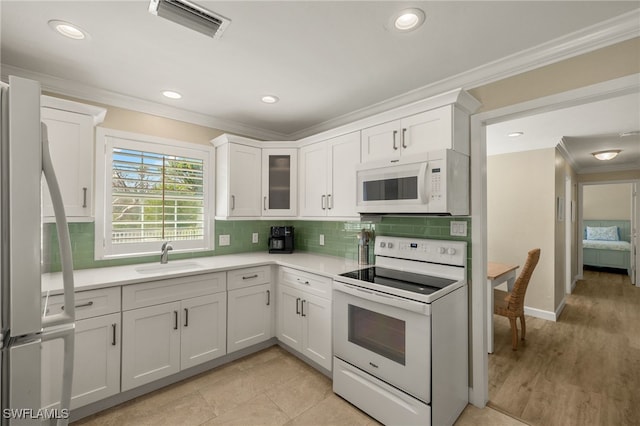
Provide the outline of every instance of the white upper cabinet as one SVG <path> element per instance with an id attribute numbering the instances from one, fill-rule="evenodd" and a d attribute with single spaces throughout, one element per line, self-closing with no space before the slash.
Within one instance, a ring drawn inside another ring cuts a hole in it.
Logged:
<path id="1" fill-rule="evenodd" d="M 233 143 L 228 143 L 216 147 L 216 217 L 256 217 L 261 215 L 261 174 L 262 156 L 261 149 L 256 147 Z"/>
<path id="2" fill-rule="evenodd" d="M 268 149 L 262 149 L 262 216 L 295 216 L 297 212 L 297 148 L 287 149 L 270 148 Z"/>
<path id="3" fill-rule="evenodd" d="M 246 218 L 271 217 L 291 217 L 297 215 L 297 187 L 298 149 L 290 142 L 268 142 L 278 147 L 270 148 L 263 148 L 266 143 L 237 136 L 224 134 L 210 141 L 216 148 L 216 217 L 220 219 L 242 217 Z"/>
<path id="4" fill-rule="evenodd" d="M 452 149 L 469 156 L 469 143 L 468 114 L 451 104 L 441 107 L 371 127 L 362 130 L 361 142 L 362 152 L 362 162 L 388 161 L 395 162 L 403 156 L 418 154 L 441 149 Z"/>
<path id="5" fill-rule="evenodd" d="M 360 132 L 354 132 L 300 148 L 300 215 L 308 217 L 320 217 L 324 216 L 337 217 L 359 217 L 356 208 L 356 166 L 360 161 Z"/>
<path id="6" fill-rule="evenodd" d="M 42 96 L 41 120 L 46 124 L 51 155 L 56 175 L 61 191 L 68 221 L 92 221 L 94 141 L 94 127 L 103 121 L 106 113 L 105 109 L 50 97 Z M 54 220 L 54 214 L 48 190 L 43 190 L 43 212 L 44 220 L 48 222 Z M 47 184 L 43 181 L 43 186 Z"/>

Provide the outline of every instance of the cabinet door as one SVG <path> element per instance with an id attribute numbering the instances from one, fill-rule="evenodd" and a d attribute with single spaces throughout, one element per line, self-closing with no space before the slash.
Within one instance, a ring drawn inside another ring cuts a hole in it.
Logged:
<path id="1" fill-rule="evenodd" d="M 179 316 L 180 302 L 174 302 L 123 312 L 122 317 L 122 392 L 170 375 L 180 371 L 180 320 Z"/>
<path id="2" fill-rule="evenodd" d="M 262 216 L 296 216 L 297 207 L 297 149 L 262 149 Z"/>
<path id="3" fill-rule="evenodd" d="M 180 365 L 182 370 L 216 358 L 226 354 L 226 292 L 222 292 L 205 296 L 184 300 L 181 303 L 182 310 L 181 315 L 182 328 L 181 337 L 181 358 Z"/>
<path id="4" fill-rule="evenodd" d="M 442 107 L 421 113 L 405 118 L 401 119 L 401 134 L 402 155 L 412 155 L 440 149 L 452 149 L 452 105 Z"/>
<path id="5" fill-rule="evenodd" d="M 229 195 L 228 193 L 229 216 L 242 217 L 261 217 L 261 149 L 259 148 L 236 144 L 231 144 L 229 148 L 230 163 L 229 166 Z"/>
<path id="6" fill-rule="evenodd" d="M 47 108 L 41 108 L 41 119 L 46 124 L 52 160 L 56 175 L 61 191 L 67 217 L 91 217 L 91 212 L 93 149 L 94 140 L 93 133 L 93 118 L 87 115 Z M 54 217 L 53 209 L 48 190 L 43 190 L 43 216 L 48 217 Z"/>
<path id="7" fill-rule="evenodd" d="M 328 216 L 345 217 L 359 217 L 356 207 L 357 194 L 356 167 L 360 162 L 360 135 L 358 131 L 350 134 L 344 135 L 327 141 L 330 169 L 328 176 Z"/>
<path id="8" fill-rule="evenodd" d="M 400 158 L 400 121 L 393 121 L 368 128 L 361 131 L 361 148 L 362 162 L 383 161 L 390 161 Z"/>
<path id="9" fill-rule="evenodd" d="M 71 409 L 77 408 L 113 395 L 120 392 L 120 314 L 118 313 L 77 321 L 75 331 L 74 372 L 73 376 L 72 389 Z M 63 344 L 60 339 L 43 343 L 42 348 L 42 403 L 44 408 L 59 408 L 60 394 L 62 382 Z"/>
<path id="10" fill-rule="evenodd" d="M 273 336 L 272 318 L 274 297 L 271 284 L 264 284 L 256 286 L 228 291 L 228 342 L 227 347 L 229 353 L 269 339 Z"/>
<path id="11" fill-rule="evenodd" d="M 299 195 L 300 207 L 300 215 L 312 217 L 326 216 L 327 212 L 327 176 L 328 170 L 326 142 L 319 143 L 303 147 L 299 150 L 300 160 L 300 191 Z"/>
<path id="12" fill-rule="evenodd" d="M 302 354 L 314 361 L 323 367 L 331 371 L 332 363 L 331 306 L 331 301 L 309 294 L 304 294 L 304 298 L 301 304 L 301 313 L 303 328 Z"/>
<path id="13" fill-rule="evenodd" d="M 302 347 L 302 323 L 300 314 L 300 310 L 302 298 L 302 292 L 287 286 L 280 285 L 278 289 L 277 306 L 277 336 L 279 340 L 294 349 L 300 351 Z"/>

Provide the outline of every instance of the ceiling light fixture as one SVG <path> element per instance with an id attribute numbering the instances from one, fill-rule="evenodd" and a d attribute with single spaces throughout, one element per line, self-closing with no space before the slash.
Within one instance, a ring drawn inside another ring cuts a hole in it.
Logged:
<path id="1" fill-rule="evenodd" d="M 269 104 L 273 104 L 278 102 L 279 100 L 280 99 L 276 96 L 272 95 L 266 95 L 261 98 L 262 102 Z"/>
<path id="2" fill-rule="evenodd" d="M 183 96 L 179 93 L 174 91 L 168 90 L 166 90 L 162 92 L 162 95 L 170 99 L 181 99 L 182 97 Z"/>
<path id="3" fill-rule="evenodd" d="M 88 33 L 82 29 L 75 25 L 68 22 L 63 21 L 59 20 L 51 20 L 47 22 L 51 28 L 55 30 L 60 34 L 66 37 L 77 40 L 82 40 L 88 38 Z"/>
<path id="4" fill-rule="evenodd" d="M 520 132 L 512 132 L 507 135 L 509 137 L 515 138 L 516 137 L 522 136 L 525 133 L 518 131 Z"/>
<path id="5" fill-rule="evenodd" d="M 621 151 L 621 150 L 617 149 L 619 150 L 608 150 L 595 152 L 591 153 L 596 159 L 603 161 L 610 160 L 616 157 Z"/>
<path id="6" fill-rule="evenodd" d="M 420 9 L 412 8 L 403 10 L 397 14 L 393 18 L 393 24 L 396 29 L 403 32 L 406 32 L 414 30 L 420 26 L 421 26 L 425 19 L 425 13 Z"/>

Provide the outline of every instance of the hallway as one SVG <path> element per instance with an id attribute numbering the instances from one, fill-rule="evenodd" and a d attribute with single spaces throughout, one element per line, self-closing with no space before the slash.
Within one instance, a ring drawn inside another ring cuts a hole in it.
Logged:
<path id="1" fill-rule="evenodd" d="M 489 404 L 513 415 L 532 425 L 636 425 L 640 423 L 640 313 L 640 288 L 632 286 L 627 275 L 590 270 L 584 270 L 584 280 L 579 280 L 573 293 L 567 296 L 565 307 L 557 323 L 527 316 L 527 334 L 525 343 L 520 342 L 517 351 L 512 351 L 509 323 L 505 318 L 494 316 L 495 353 L 489 356 Z"/>

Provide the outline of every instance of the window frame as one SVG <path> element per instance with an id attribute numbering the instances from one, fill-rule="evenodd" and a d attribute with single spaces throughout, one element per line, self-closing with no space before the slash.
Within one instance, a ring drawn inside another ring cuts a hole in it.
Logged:
<path id="1" fill-rule="evenodd" d="M 112 222 L 112 168 L 113 148 L 116 147 L 173 156 L 179 156 L 203 160 L 203 240 L 179 240 L 171 242 L 174 253 L 208 251 L 214 250 L 214 228 L 215 218 L 213 214 L 215 208 L 214 185 L 215 167 L 214 150 L 211 146 L 106 128 L 98 127 L 96 131 L 96 150 L 95 159 L 96 171 L 95 210 L 95 237 L 94 256 L 96 260 L 102 260 L 155 255 L 160 253 L 162 242 L 154 242 L 113 244 L 111 240 Z"/>

